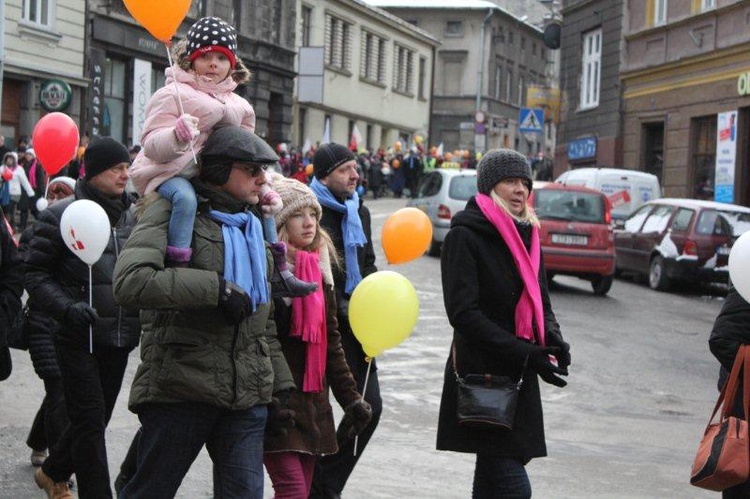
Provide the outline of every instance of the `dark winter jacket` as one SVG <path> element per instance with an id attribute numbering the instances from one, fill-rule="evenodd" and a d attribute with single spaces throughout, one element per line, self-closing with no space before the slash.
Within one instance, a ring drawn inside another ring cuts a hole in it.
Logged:
<path id="1" fill-rule="evenodd" d="M 737 353 L 741 344 L 750 344 L 750 304 L 732 287 L 729 291 L 720 312 L 715 321 L 709 340 L 709 349 L 721 364 L 718 385 L 719 390 L 721 390 L 732 368 Z"/>
<path id="2" fill-rule="evenodd" d="M 0 209 L 0 379 L 5 379 L 10 373 L 12 367 L 10 353 L 7 345 L 6 332 L 15 319 L 21 308 L 21 296 L 23 292 L 22 279 L 23 270 L 16 246 L 6 223 L 2 209 Z"/>
<path id="3" fill-rule="evenodd" d="M 255 312 L 237 325 L 228 324 L 219 306 L 219 278 L 224 272 L 224 239 L 221 225 L 207 216 L 208 207 L 226 213 L 237 213 L 245 209 L 245 205 L 214 189 L 209 200 L 200 201 L 193 231 L 191 260 L 187 268 L 167 268 L 164 263 L 171 210 L 170 201 L 159 197 L 147 206 L 123 251 L 115 269 L 115 297 L 124 305 L 142 309 L 143 336 L 140 350 L 141 360 L 131 387 L 129 407 L 136 414 L 143 403 L 199 402 L 226 409 L 240 410 L 271 402 L 273 392 L 294 388 L 294 383 L 277 338 L 272 304 L 259 304 Z M 273 259 L 267 250 L 268 270 L 270 276 Z"/>
<path id="4" fill-rule="evenodd" d="M 78 302 L 89 302 L 89 267 L 69 249 L 62 238 L 60 227 L 61 217 L 66 208 L 76 200 L 90 198 L 86 191 L 92 187 L 83 187 L 84 179 L 76 183 L 75 196 L 55 203 L 40 213 L 34 228 L 34 233 L 24 257 L 25 268 L 24 285 L 30 297 L 42 311 L 60 323 L 57 340 L 88 346 L 89 329 L 72 326 L 65 317 L 68 307 Z M 140 326 L 137 309 L 124 309 L 115 302 L 112 287 L 112 278 L 116 260 L 131 232 L 135 221 L 128 196 L 124 193 L 123 198 L 125 208 L 112 228 L 108 244 L 101 257 L 92 267 L 93 288 L 92 292 L 93 306 L 100 318 L 93 327 L 93 346 L 115 347 L 132 349 L 139 344 Z"/>
<path id="5" fill-rule="evenodd" d="M 54 342 L 54 337 L 59 329 L 58 323 L 47 314 L 43 312 L 33 299 L 29 298 L 27 302 L 28 312 L 25 329 L 29 344 L 29 351 L 35 371 L 41 379 L 59 379 L 61 375 L 57 360 Z M 33 237 L 33 226 L 24 231 L 20 240 L 19 250 L 21 255 L 28 251 L 29 243 Z"/>
<path id="6" fill-rule="evenodd" d="M 465 209 L 455 216 L 442 247 L 441 265 L 444 300 L 449 321 L 453 328 L 453 340 L 456 345 L 458 371 L 460 375 L 489 373 L 519 379 L 530 344 L 515 336 L 515 310 L 524 286 L 510 251 L 494 225 L 486 218 L 472 197 Z M 508 457 L 514 457 L 526 462 L 532 458 L 546 455 L 546 448 L 538 376 L 530 367 L 526 369 L 517 407 L 514 429 L 510 431 L 489 429 L 476 430 L 458 426 L 456 414 L 456 382 L 449 353 L 445 369 L 443 390 L 438 423 L 437 449 L 471 453 L 487 453 Z M 543 302 L 546 331 L 560 331 L 551 308 L 543 265 L 540 265 L 539 278 Z"/>
<path id="7" fill-rule="evenodd" d="M 323 391 L 319 393 L 306 393 L 302 391 L 306 360 L 306 344 L 298 338 L 289 337 L 291 322 L 291 307 L 286 305 L 282 299 L 275 300 L 276 308 L 276 321 L 283 352 L 299 389 L 290 395 L 288 403 L 289 408 L 295 410 L 295 427 L 289 430 L 287 437 L 265 435 L 264 452 L 290 451 L 301 452 L 319 456 L 338 452 L 332 407 L 329 398 L 329 386 L 341 407 L 345 408 L 360 398 L 356 385 L 345 358 L 337 325 L 334 293 L 331 285 L 325 285 L 325 291 L 327 326 L 327 353 L 326 374 Z"/>

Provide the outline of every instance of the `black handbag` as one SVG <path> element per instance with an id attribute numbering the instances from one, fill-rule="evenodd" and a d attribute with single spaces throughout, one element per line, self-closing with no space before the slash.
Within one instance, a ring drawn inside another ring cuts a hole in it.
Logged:
<path id="1" fill-rule="evenodd" d="M 16 317 L 14 321 L 7 330 L 7 345 L 8 347 L 20 350 L 29 350 L 29 326 L 28 322 L 29 308 L 26 304 Z"/>
<path id="2" fill-rule="evenodd" d="M 468 374 L 462 378 L 458 373 L 456 363 L 456 350 L 455 342 L 452 346 L 452 358 L 453 368 L 457 384 L 457 411 L 458 425 L 466 427 L 504 429 L 512 431 L 518 398 L 523 382 L 523 376 L 528 358 L 524 362 L 522 373 L 518 381 L 506 376 L 499 376 L 488 374 Z"/>

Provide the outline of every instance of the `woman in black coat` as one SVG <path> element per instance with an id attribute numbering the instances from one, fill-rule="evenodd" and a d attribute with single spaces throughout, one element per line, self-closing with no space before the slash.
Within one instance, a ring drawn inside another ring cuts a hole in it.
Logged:
<path id="1" fill-rule="evenodd" d="M 723 387 L 733 366 L 735 358 L 740 346 L 744 344 L 750 344 L 750 304 L 739 294 L 735 288 L 731 287 L 711 332 L 709 342 L 709 347 L 712 353 L 721 364 L 718 385 L 719 391 Z M 725 499 L 737 499 L 750 497 L 750 482 L 746 482 L 723 491 L 721 496 Z M 735 408 L 741 407 L 742 388 L 738 390 L 739 401 L 735 400 Z M 741 409 L 736 412 L 742 413 Z"/>
<path id="2" fill-rule="evenodd" d="M 550 303 L 539 244 L 537 218 L 525 205 L 532 186 L 531 168 L 523 155 L 511 150 L 500 149 L 488 152 L 478 165 L 478 193 L 453 220 L 443 245 L 441 263 L 445 307 L 452 326 L 458 375 L 487 374 L 511 377 L 517 381 L 523 372 L 523 381 L 512 430 L 459 426 L 456 413 L 456 383 L 451 353 L 446 364 L 437 435 L 437 449 L 477 454 L 472 497 L 476 499 L 504 497 L 531 497 L 531 487 L 524 466 L 530 459 L 547 455 L 537 374 L 546 382 L 562 387 L 567 383 L 557 375 L 566 375 L 570 362 L 569 347 L 562 337 Z M 556 358 L 557 366 L 550 361 L 550 354 Z"/>

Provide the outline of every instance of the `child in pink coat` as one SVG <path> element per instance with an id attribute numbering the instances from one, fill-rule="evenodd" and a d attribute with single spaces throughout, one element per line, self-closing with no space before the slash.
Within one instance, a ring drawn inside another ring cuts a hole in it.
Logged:
<path id="1" fill-rule="evenodd" d="M 236 54 L 237 40 L 236 30 L 218 17 L 206 17 L 199 20 L 189 29 L 185 40 L 177 44 L 174 50 L 175 64 L 167 69 L 165 85 L 154 93 L 147 106 L 141 142 L 142 148 L 130 170 L 133 185 L 141 197 L 155 191 L 170 201 L 173 205 L 168 231 L 167 264 L 175 266 L 186 266 L 192 256 L 191 243 L 194 219 L 197 207 L 196 194 L 189 180 L 199 172 L 195 159 L 213 129 L 230 125 L 241 126 L 251 131 L 255 129 L 255 113 L 248 101 L 233 92 L 237 86 L 249 80 L 250 73 Z M 298 280 L 286 268 L 284 244 L 276 243 L 272 247 L 277 267 L 283 279 L 281 292 L 287 296 L 302 296 L 314 291 L 315 286 Z M 280 197 L 267 187 L 260 195 L 264 219 L 269 216 L 274 235 L 273 213 L 279 209 Z"/>

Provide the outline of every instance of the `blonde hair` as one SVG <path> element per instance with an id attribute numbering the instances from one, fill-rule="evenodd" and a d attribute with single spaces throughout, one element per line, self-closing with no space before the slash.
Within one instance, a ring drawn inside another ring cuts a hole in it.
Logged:
<path id="1" fill-rule="evenodd" d="M 192 63 L 187 54 L 187 39 L 183 39 L 173 45 L 172 54 L 176 65 L 186 71 L 192 71 Z M 245 66 L 241 58 L 235 54 L 236 62 L 234 67 L 229 76 L 238 84 L 243 84 L 248 82 L 252 75 L 251 71 Z"/>
<path id="2" fill-rule="evenodd" d="M 509 215 L 517 221 L 529 223 L 536 227 L 540 227 L 540 223 L 533 209 L 525 203 L 522 213 L 519 216 L 512 213 L 508 204 L 493 190 L 490 191 L 490 196 L 495 203 L 497 205 L 501 208 Z"/>

